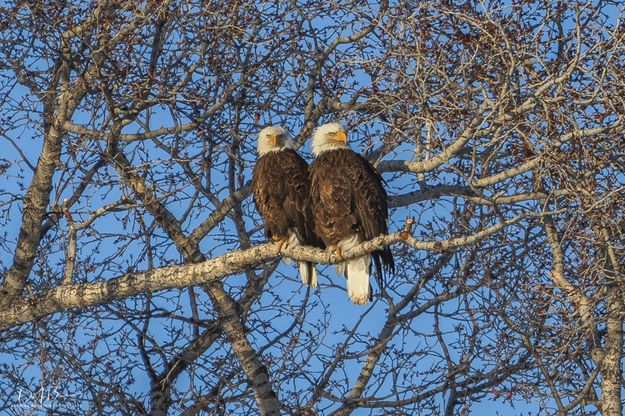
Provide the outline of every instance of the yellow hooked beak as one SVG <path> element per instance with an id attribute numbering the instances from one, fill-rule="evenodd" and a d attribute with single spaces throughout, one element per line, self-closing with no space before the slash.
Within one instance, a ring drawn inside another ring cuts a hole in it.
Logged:
<path id="1" fill-rule="evenodd" d="M 277 135 L 273 135 L 272 137 L 271 135 L 271 143 L 273 147 L 277 147 L 278 145 L 278 137 Z"/>
<path id="2" fill-rule="evenodd" d="M 346 132 L 340 131 L 339 132 L 338 131 L 334 137 L 334 140 L 342 143 L 347 144 L 347 136 Z"/>

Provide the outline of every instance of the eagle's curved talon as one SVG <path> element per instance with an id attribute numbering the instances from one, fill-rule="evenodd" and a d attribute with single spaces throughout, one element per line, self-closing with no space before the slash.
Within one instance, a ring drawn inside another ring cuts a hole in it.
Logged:
<path id="1" fill-rule="evenodd" d="M 340 246 L 337 246 L 333 248 L 332 252 L 336 257 L 337 259 L 341 261 L 344 260 L 343 253 L 342 255 L 342 250 Z"/>
<path id="2" fill-rule="evenodd" d="M 288 237 L 282 237 L 272 236 L 272 241 L 278 244 L 277 247 L 277 254 L 281 254 L 282 249 L 284 245 L 288 240 Z"/>

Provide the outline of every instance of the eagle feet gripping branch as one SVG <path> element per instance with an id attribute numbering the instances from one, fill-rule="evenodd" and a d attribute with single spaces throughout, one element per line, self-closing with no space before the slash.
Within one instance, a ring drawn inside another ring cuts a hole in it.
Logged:
<path id="1" fill-rule="evenodd" d="M 272 236 L 271 238 L 273 242 L 277 243 L 277 251 L 276 249 L 277 254 L 281 254 L 283 246 L 289 239 L 288 237 L 284 237 Z"/>
<path id="2" fill-rule="evenodd" d="M 330 246 L 328 249 L 329 252 L 333 254 L 336 258 L 336 259 L 340 261 L 344 260 L 344 258 L 341 247 L 337 245 L 333 246 Z"/>

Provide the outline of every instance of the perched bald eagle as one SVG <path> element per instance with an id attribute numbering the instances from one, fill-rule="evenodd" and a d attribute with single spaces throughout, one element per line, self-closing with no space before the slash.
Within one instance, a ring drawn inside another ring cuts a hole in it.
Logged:
<path id="1" fill-rule="evenodd" d="M 257 208 L 263 218 L 267 238 L 279 243 L 278 252 L 285 242 L 290 243 L 319 246 L 318 240 L 314 232 L 309 192 L 308 163 L 292 148 L 293 144 L 290 135 L 284 128 L 277 126 L 271 126 L 261 130 L 258 137 L 257 150 L 259 157 L 253 172 L 252 186 L 254 199 Z M 313 287 L 317 287 L 317 277 L 314 265 L 308 262 L 297 262 L 302 282 Z M 288 264 L 291 260 L 284 260 Z"/>
<path id="2" fill-rule="evenodd" d="M 329 249 L 333 250 L 340 258 L 342 250 L 347 250 L 364 241 L 369 240 L 382 234 L 388 234 L 387 220 L 388 216 L 387 194 L 382 184 L 382 179 L 373 166 L 364 158 L 350 149 L 347 143 L 347 134 L 345 129 L 340 123 L 330 123 L 319 127 L 313 135 L 312 149 L 315 159 L 309 167 L 313 218 L 316 233 Z M 391 250 L 387 247 L 367 255 L 340 263 L 336 267 L 338 273 L 346 276 L 348 295 L 355 304 L 365 304 L 371 299 L 369 278 L 371 271 L 371 260 L 375 263 L 378 282 L 382 289 L 384 272 L 394 272 L 394 262 Z"/>

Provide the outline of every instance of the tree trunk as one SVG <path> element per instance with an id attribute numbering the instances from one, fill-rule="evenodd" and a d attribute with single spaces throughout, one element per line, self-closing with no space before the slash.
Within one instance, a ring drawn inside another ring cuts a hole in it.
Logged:
<path id="1" fill-rule="evenodd" d="M 607 330 L 603 361 L 601 365 L 602 369 L 602 376 L 601 387 L 603 392 L 601 403 L 603 416 L 622 416 L 621 388 L 622 378 L 621 360 L 623 345 L 623 308 L 619 290 L 612 288 L 609 293 L 608 303 L 607 324 Z"/>

